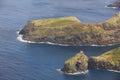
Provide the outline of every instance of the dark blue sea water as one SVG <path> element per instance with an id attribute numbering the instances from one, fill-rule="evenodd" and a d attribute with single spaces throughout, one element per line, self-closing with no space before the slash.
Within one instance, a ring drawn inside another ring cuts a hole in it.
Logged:
<path id="1" fill-rule="evenodd" d="M 101 53 L 106 51 L 117 47 L 120 46 L 120 45 L 109 46 L 103 47 L 92 47 L 88 46 L 84 47 L 80 47 L 76 46 L 77 47 L 71 46 L 67 47 L 63 46 L 59 46 L 44 44 L 34 44 L 24 43 L 17 40 L 17 31 L 24 27 L 28 20 L 39 19 L 49 18 L 53 17 L 70 16 L 74 16 L 78 17 L 81 21 L 90 23 L 93 22 L 100 22 L 104 21 L 112 16 L 117 12 L 120 10 L 118 9 L 114 9 L 106 8 L 105 5 L 106 5 L 114 1 L 115 0 L 0 0 L 0 80 L 120 80 L 120 73 L 116 73 L 107 71 L 99 70 L 89 70 L 88 74 L 82 75 L 75 75 L 73 76 L 61 74 L 56 70 L 63 67 L 63 65 L 64 61 L 72 56 L 76 53 L 82 50 L 89 56 L 93 55 L 94 56 L 101 54 Z"/>

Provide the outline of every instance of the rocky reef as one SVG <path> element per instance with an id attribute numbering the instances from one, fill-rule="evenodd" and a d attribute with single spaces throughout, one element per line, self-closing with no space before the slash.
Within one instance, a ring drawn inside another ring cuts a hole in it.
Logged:
<path id="1" fill-rule="evenodd" d="M 27 41 L 40 42 L 49 42 L 59 44 L 74 46 L 80 46 L 99 45 L 119 44 L 120 42 L 120 13 L 117 13 L 111 18 L 105 21 L 105 22 L 93 24 L 92 23 L 90 24 L 81 22 L 80 20 L 73 16 L 58 18 L 53 18 L 41 20 L 33 20 L 28 22 L 25 26 L 19 33 L 21 36 L 22 34 L 22 39 Z"/>
<path id="2" fill-rule="evenodd" d="M 107 5 L 107 7 L 120 7 L 120 0 L 116 0 L 114 3 Z"/>
<path id="3" fill-rule="evenodd" d="M 88 59 L 86 55 L 85 55 L 83 51 L 81 51 L 74 56 L 66 61 L 65 60 L 64 66 L 65 67 L 60 70 L 63 71 L 65 73 L 80 73 L 85 72 L 88 68 Z"/>
<path id="4" fill-rule="evenodd" d="M 120 47 L 115 49 L 114 49 L 104 53 L 101 55 L 97 57 L 90 57 L 89 60 L 89 68 L 94 69 L 100 69 L 107 70 L 120 71 Z"/>

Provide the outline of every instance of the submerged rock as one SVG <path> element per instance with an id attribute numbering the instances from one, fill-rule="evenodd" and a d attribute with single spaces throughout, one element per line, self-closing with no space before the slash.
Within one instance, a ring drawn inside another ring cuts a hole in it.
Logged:
<path id="1" fill-rule="evenodd" d="M 70 16 L 71 17 L 54 18 L 42 20 L 33 20 L 28 22 L 25 26 L 19 33 L 21 36 L 22 34 L 22 39 L 24 40 L 36 42 L 49 42 L 59 44 L 61 44 L 73 46 L 78 46 L 85 45 L 83 46 L 94 45 L 104 45 L 115 44 L 119 44 L 120 42 L 120 13 L 117 13 L 116 15 L 104 22 L 95 24 L 91 24 L 83 23 L 78 19 L 76 17 Z"/>
<path id="2" fill-rule="evenodd" d="M 114 3 L 107 5 L 107 7 L 120 7 L 120 0 L 116 0 Z"/>
<path id="3" fill-rule="evenodd" d="M 89 60 L 89 68 L 96 69 L 100 69 L 109 70 L 120 71 L 120 47 L 115 49 L 114 49 L 104 53 L 101 55 L 97 57 L 91 57 Z"/>
<path id="4" fill-rule="evenodd" d="M 86 71 L 88 68 L 88 59 L 86 55 L 85 55 L 83 51 L 82 51 L 78 53 L 74 56 L 66 61 L 65 60 L 64 66 L 65 67 L 60 70 L 63 71 L 65 73 L 76 73 L 80 72 L 78 73 L 82 72 L 81 73 Z"/>

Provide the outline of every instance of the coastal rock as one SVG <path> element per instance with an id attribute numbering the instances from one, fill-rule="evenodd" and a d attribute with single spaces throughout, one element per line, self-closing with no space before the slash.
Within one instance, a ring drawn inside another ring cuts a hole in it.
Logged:
<path id="1" fill-rule="evenodd" d="M 120 71 L 120 47 L 115 49 L 114 49 L 104 53 L 101 55 L 97 57 L 91 57 L 89 60 L 89 68 L 96 69 L 110 70 L 116 71 Z"/>
<path id="2" fill-rule="evenodd" d="M 112 4 L 107 5 L 107 7 L 120 7 L 120 0 L 118 0 Z"/>
<path id="3" fill-rule="evenodd" d="M 85 72 L 88 68 L 88 59 L 86 55 L 85 55 L 83 51 L 79 52 L 81 53 L 78 53 L 74 56 L 66 61 L 65 60 L 64 66 L 65 67 L 60 70 L 63 71 L 65 73 L 78 73 Z"/>
<path id="4" fill-rule="evenodd" d="M 84 23 L 80 21 L 80 20 L 75 17 L 71 16 L 69 17 L 55 18 L 40 20 L 33 20 L 28 22 L 25 26 L 19 33 L 21 36 L 22 34 L 22 39 L 24 40 L 36 42 L 49 42 L 53 43 L 66 45 L 73 46 L 79 46 L 84 45 L 82 46 L 99 45 L 104 45 L 115 44 L 119 44 L 120 42 L 120 13 L 118 13 L 111 18 L 105 21 L 105 22 L 93 24 Z"/>

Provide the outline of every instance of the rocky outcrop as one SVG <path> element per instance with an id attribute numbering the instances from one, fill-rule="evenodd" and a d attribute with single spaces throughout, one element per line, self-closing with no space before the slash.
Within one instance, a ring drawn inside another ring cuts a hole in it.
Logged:
<path id="1" fill-rule="evenodd" d="M 65 73 L 79 73 L 77 72 L 81 73 L 79 72 L 85 72 L 88 68 L 88 59 L 86 55 L 85 55 L 83 51 L 81 51 L 81 52 L 77 54 L 71 58 L 66 61 L 65 60 L 64 66 L 65 67 L 60 70 L 63 71 Z"/>
<path id="2" fill-rule="evenodd" d="M 89 24 L 81 22 L 80 20 L 75 17 L 72 16 L 68 17 L 56 18 L 41 20 L 37 20 L 29 21 L 25 26 L 19 33 L 21 36 L 22 34 L 22 39 L 24 40 L 36 42 L 52 42 L 52 43 L 68 45 L 73 46 L 78 46 L 85 45 L 83 46 L 96 45 L 104 45 L 115 44 L 119 44 L 120 42 L 120 13 L 115 14 L 113 17 L 109 19 L 104 22 L 95 24 Z"/>
<path id="3" fill-rule="evenodd" d="M 103 54 L 97 57 L 91 57 L 89 60 L 89 68 L 96 69 L 100 69 L 109 70 L 120 71 L 120 48 L 116 48 L 116 49 L 106 52 Z"/>
<path id="4" fill-rule="evenodd" d="M 107 5 L 107 7 L 120 7 L 120 0 L 115 0 L 117 1 L 111 4 Z"/>
<path id="5" fill-rule="evenodd" d="M 85 72 L 89 69 L 105 70 L 116 71 L 116 72 L 120 72 L 120 47 L 115 49 L 114 49 L 106 52 L 99 56 L 95 57 L 93 57 L 93 56 L 88 59 L 88 58 L 84 53 L 83 51 L 82 51 L 78 53 L 74 56 L 71 58 L 65 61 L 64 66 L 61 70 L 63 72 L 67 74 L 81 73 Z"/>

